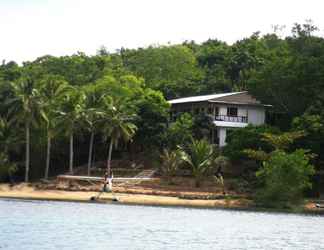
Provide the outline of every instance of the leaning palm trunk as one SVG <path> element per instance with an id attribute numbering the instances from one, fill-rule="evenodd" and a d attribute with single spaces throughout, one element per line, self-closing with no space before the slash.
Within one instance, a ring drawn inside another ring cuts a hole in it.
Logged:
<path id="1" fill-rule="evenodd" d="M 110 173 L 111 167 L 111 159 L 113 144 L 113 140 L 111 139 L 110 143 L 108 156 L 107 163 L 107 172 Z"/>
<path id="2" fill-rule="evenodd" d="M 69 170 L 70 174 L 73 174 L 73 153 L 74 155 L 73 148 L 73 133 L 71 133 L 70 136 L 70 157 L 69 166 Z"/>
<path id="3" fill-rule="evenodd" d="M 28 121 L 26 124 L 26 153 L 25 170 L 25 182 L 28 182 L 29 180 L 29 174 L 30 158 L 30 125 Z"/>
<path id="4" fill-rule="evenodd" d="M 51 138 L 48 134 L 47 143 L 47 152 L 46 165 L 44 178 L 47 180 L 49 175 L 50 159 L 51 142 Z"/>
<path id="5" fill-rule="evenodd" d="M 92 153 L 93 149 L 94 133 L 92 130 L 90 140 L 89 150 L 88 161 L 88 172 L 87 170 L 88 176 L 90 176 L 91 170 Z"/>

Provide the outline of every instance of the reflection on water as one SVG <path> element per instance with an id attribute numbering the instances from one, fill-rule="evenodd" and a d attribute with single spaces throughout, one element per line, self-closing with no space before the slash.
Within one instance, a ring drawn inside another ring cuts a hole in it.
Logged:
<path id="1" fill-rule="evenodd" d="M 31 202 L 0 200 L 0 249 L 18 250 L 70 249 L 82 250 L 87 249 L 180 249 L 200 250 L 212 249 L 324 249 L 324 218 L 319 216 L 309 216 L 285 214 L 246 212 L 204 209 L 176 208 L 91 204 L 87 204 L 56 202 Z"/>

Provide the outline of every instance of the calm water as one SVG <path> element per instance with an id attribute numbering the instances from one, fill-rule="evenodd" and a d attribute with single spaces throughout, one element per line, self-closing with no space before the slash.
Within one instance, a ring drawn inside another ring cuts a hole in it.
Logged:
<path id="1" fill-rule="evenodd" d="M 74 249 L 80 250 L 87 249 L 177 249 L 250 249 L 324 249 L 324 217 L 283 214 L 197 209 L 112 205 L 48 202 L 16 201 L 0 200 L 0 249 L 16 250 Z"/>

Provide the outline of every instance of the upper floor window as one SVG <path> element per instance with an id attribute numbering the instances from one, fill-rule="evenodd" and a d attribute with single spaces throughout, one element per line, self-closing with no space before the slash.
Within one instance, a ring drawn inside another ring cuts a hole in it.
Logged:
<path id="1" fill-rule="evenodd" d="M 234 107 L 228 107 L 227 110 L 227 116 L 236 116 L 234 117 L 238 116 L 238 108 Z"/>

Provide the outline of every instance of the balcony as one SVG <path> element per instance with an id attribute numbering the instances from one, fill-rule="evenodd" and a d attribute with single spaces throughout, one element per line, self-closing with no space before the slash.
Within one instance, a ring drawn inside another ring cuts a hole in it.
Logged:
<path id="1" fill-rule="evenodd" d="M 220 115 L 216 115 L 215 117 L 215 121 L 222 121 L 229 122 L 244 123 L 248 123 L 248 117 L 244 116 L 234 116 Z"/>

